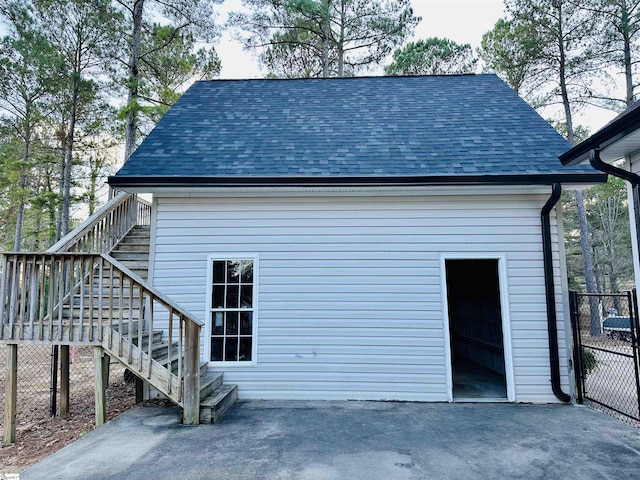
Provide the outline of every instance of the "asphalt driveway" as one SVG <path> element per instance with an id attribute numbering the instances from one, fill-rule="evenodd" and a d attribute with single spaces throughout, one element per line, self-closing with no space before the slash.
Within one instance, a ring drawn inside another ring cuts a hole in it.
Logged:
<path id="1" fill-rule="evenodd" d="M 22 473 L 21 480 L 48 479 L 253 479 L 303 480 L 508 479 L 640 479 L 640 431 L 612 418 L 584 407 L 551 405 L 400 403 L 392 402 L 254 402 L 238 403 L 220 424 L 185 427 L 178 424 L 178 410 L 171 408 L 137 407 Z"/>

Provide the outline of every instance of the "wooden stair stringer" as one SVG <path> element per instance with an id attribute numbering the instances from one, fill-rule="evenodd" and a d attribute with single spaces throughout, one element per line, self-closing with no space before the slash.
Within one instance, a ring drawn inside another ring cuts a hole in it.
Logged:
<path id="1" fill-rule="evenodd" d="M 171 372 L 167 366 L 149 357 L 148 353 L 131 342 L 126 338 L 122 338 L 118 332 L 107 328 L 108 331 L 103 334 L 102 347 L 110 356 L 118 360 L 137 376 L 148 383 L 179 406 L 183 406 L 181 396 L 182 381 L 175 373 Z M 120 342 L 122 342 L 122 348 L 118 347 Z"/>

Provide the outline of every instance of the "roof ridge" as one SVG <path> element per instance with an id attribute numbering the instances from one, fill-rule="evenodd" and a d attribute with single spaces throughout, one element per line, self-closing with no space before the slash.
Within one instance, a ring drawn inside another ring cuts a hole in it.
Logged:
<path id="1" fill-rule="evenodd" d="M 347 77 L 307 77 L 285 78 L 220 78 L 204 80 L 197 80 L 193 83 L 239 82 L 276 82 L 299 81 L 343 81 L 367 79 L 386 79 L 421 78 L 440 78 L 463 77 L 481 77 L 498 76 L 493 73 L 461 73 L 457 74 L 418 75 L 371 75 Z"/>

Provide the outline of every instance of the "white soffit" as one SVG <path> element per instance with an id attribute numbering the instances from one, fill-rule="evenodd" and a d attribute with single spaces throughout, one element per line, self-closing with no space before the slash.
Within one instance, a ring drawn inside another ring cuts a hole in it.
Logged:
<path id="1" fill-rule="evenodd" d="M 618 140 L 617 140 L 603 148 L 600 153 L 601 159 L 607 163 L 611 163 L 621 159 L 628 155 L 630 155 L 640 150 L 640 129 L 634 131 Z"/>

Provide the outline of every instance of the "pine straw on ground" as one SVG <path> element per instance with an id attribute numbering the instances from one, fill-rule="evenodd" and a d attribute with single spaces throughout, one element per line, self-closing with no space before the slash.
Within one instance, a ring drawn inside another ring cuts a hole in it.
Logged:
<path id="1" fill-rule="evenodd" d="M 65 446 L 77 440 L 89 432 L 95 429 L 94 400 L 93 392 L 87 392 L 72 399 L 71 412 L 66 418 L 59 417 L 19 421 L 16 427 L 16 442 L 9 446 L 0 446 L 0 474 L 18 473 L 35 463 L 58 451 Z M 135 383 L 127 383 L 122 381 L 118 383 L 111 383 L 107 391 L 107 419 L 111 420 L 134 405 L 135 401 Z"/>

